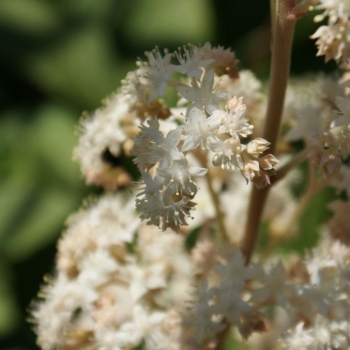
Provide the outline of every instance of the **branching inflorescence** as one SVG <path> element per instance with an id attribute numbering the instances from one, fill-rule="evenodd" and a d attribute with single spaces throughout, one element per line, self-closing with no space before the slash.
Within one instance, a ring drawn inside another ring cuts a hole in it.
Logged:
<path id="1" fill-rule="evenodd" d="M 135 156 L 134 161 L 140 170 L 144 180 L 144 188 L 137 201 L 137 207 L 142 213 L 140 217 L 165 230 L 168 226 L 177 231 L 181 225 L 186 225 L 186 217 L 191 217 L 190 212 L 196 204 L 192 200 L 198 189 L 195 179 L 206 175 L 208 168 L 189 166 L 187 155 L 198 150 L 204 158 L 211 157 L 213 165 L 229 170 L 238 169 L 248 182 L 253 182 L 259 189 L 270 184 L 270 177 L 274 172 L 278 160 L 271 154 L 262 155 L 268 148 L 269 142 L 258 137 L 245 144 L 241 142 L 252 134 L 254 126 L 250 124 L 246 116 L 246 106 L 242 97 L 234 96 L 230 91 L 222 91 L 219 83 L 215 84 L 216 73 L 229 75 L 238 79 L 235 54 L 221 48 L 212 48 L 208 43 L 202 47 L 189 46 L 173 54 L 165 53 L 164 58 L 157 49 L 147 53 L 148 62 L 139 62 L 139 68 L 128 76 L 121 91 L 128 95 L 130 101 L 142 101 L 146 104 L 153 103 L 157 97 L 164 98 L 168 86 L 172 87 L 181 95 L 184 108 L 183 117 L 179 124 L 165 135 L 161 130 L 157 117 L 142 123 L 139 134 L 134 138 L 134 146 L 130 153 Z M 177 58 L 178 64 L 170 64 L 173 56 Z M 181 77 L 177 80 L 171 79 L 176 73 Z"/>
<path id="2" fill-rule="evenodd" d="M 87 181 L 110 191 L 128 185 L 133 177 L 120 161 L 121 156 L 134 159 L 127 166 L 139 169 L 142 180 L 130 188 L 132 193 L 109 193 L 96 200 L 92 200 L 68 220 L 64 235 L 59 241 L 55 277 L 41 290 L 44 300 L 35 304 L 32 311 L 41 348 L 114 350 L 125 349 L 167 350 L 228 349 L 232 338 L 241 342 L 240 349 L 335 350 L 350 350 L 350 165 L 350 104 L 348 75 L 350 2 L 346 0 L 276 0 L 272 2 L 272 71 L 268 95 L 251 71 L 238 71 L 235 53 L 221 47 L 187 45 L 173 53 L 157 49 L 146 53 L 147 61 L 138 60 L 136 70 L 128 73 L 119 91 L 104 101 L 104 106 L 81 120 L 79 144 L 73 152 Z M 295 21 L 309 10 L 321 11 L 315 18 L 316 23 L 328 19 L 314 34 L 319 55 L 325 55 L 326 61 L 334 59 L 345 72 L 341 78 L 319 74 L 288 80 L 291 46 Z M 278 169 L 278 158 L 267 153 L 269 146 L 282 162 Z M 296 169 L 303 161 L 308 165 L 302 170 Z M 258 237 L 263 228 L 264 236 L 260 243 Z M 287 254 L 278 254 L 281 245 Z M 314 207 L 323 212 L 316 216 Z M 325 187 L 334 189 L 325 194 Z"/>

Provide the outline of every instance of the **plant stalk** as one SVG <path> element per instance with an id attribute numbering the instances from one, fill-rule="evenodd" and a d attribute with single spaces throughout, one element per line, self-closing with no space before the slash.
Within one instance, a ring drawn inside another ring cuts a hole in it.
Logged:
<path id="1" fill-rule="evenodd" d="M 270 151 L 273 155 L 275 152 L 280 126 L 289 72 L 293 37 L 296 18 L 289 15 L 294 6 L 294 0 L 271 0 L 272 39 L 272 50 L 269 95 L 268 105 L 266 114 L 264 131 L 262 137 L 271 143 Z M 257 241 L 261 217 L 264 206 L 270 187 L 259 190 L 254 187 L 251 193 L 246 227 L 244 236 L 241 244 L 241 248 L 246 258 L 246 263 L 249 263 Z"/>

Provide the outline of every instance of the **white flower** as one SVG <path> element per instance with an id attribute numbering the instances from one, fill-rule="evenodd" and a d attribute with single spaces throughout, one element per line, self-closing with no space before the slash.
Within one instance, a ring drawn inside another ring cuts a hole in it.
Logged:
<path id="1" fill-rule="evenodd" d="M 284 341 L 285 348 L 288 350 L 302 350 L 300 349 L 310 350 L 315 349 L 310 346 L 313 344 L 314 340 L 313 333 L 312 335 L 312 330 L 304 330 L 304 323 L 298 323 L 294 330 L 289 332 L 286 336 L 285 340 Z"/>
<path id="2" fill-rule="evenodd" d="M 308 139 L 309 137 L 321 132 L 324 130 L 320 116 L 320 112 L 319 108 L 316 108 L 312 106 L 308 106 L 298 113 L 298 118 L 297 125 L 290 130 L 284 137 L 286 141 L 291 142 L 303 139 Z"/>
<path id="3" fill-rule="evenodd" d="M 222 75 L 226 74 L 232 79 L 238 79 L 238 74 L 236 66 L 239 61 L 235 58 L 235 54 L 228 49 L 224 49 L 224 48 L 220 46 L 212 48 L 210 43 L 208 41 L 201 49 L 202 57 L 208 59 L 214 59 L 210 66 L 213 68 L 217 76 L 221 77 Z"/>
<path id="4" fill-rule="evenodd" d="M 249 124 L 245 116 L 246 112 L 246 106 L 243 102 L 242 97 L 233 109 L 228 104 L 228 108 L 225 111 L 221 110 L 214 110 L 209 120 L 212 121 L 216 121 L 220 125 L 218 129 L 218 134 L 228 133 L 232 136 L 237 136 L 246 137 L 252 133 L 253 126 Z"/>
<path id="5" fill-rule="evenodd" d="M 94 331 L 95 339 L 96 344 L 98 345 L 98 349 L 103 350 L 121 350 L 138 346 L 142 341 L 142 334 L 138 330 L 137 326 L 132 322 L 123 323 L 119 329 L 114 328 L 112 325 L 102 326 L 96 323 L 96 327 Z"/>
<path id="6" fill-rule="evenodd" d="M 270 300 L 274 303 L 283 307 L 286 308 L 289 303 L 286 297 L 286 293 L 290 290 L 292 286 L 286 284 L 286 274 L 283 266 L 281 261 L 270 270 L 269 274 L 262 274 L 259 278 L 263 285 L 261 288 L 254 290 L 252 294 L 251 301 L 259 303 L 260 302 Z"/>
<path id="7" fill-rule="evenodd" d="M 78 161 L 82 172 L 85 177 L 88 184 L 94 183 L 107 189 L 114 189 L 118 187 L 129 183 L 130 178 L 120 166 L 115 166 L 104 157 L 108 151 L 112 157 L 118 158 L 121 153 L 122 147 L 128 138 L 134 136 L 137 132 L 137 126 L 138 122 L 136 114 L 129 112 L 129 104 L 126 97 L 120 94 L 114 94 L 104 102 L 104 106 L 91 114 L 91 116 L 81 118 L 79 142 L 77 146 L 74 150 L 74 159 Z"/>
<path id="8" fill-rule="evenodd" d="M 315 285 L 306 285 L 298 289 L 298 293 L 302 299 L 305 299 L 308 303 L 312 303 L 315 307 L 318 312 L 324 315 L 328 312 L 330 306 L 334 300 L 337 296 L 334 285 L 331 281 L 327 283 L 323 282 L 319 284 Z"/>
<path id="9" fill-rule="evenodd" d="M 223 281 L 220 283 L 220 287 L 225 288 L 228 286 L 236 286 L 237 289 L 242 289 L 244 282 L 253 278 L 256 277 L 259 272 L 256 267 L 247 267 L 243 256 L 240 250 L 237 249 L 230 260 L 226 265 L 217 265 L 213 268 L 219 275 L 223 277 Z"/>
<path id="10" fill-rule="evenodd" d="M 350 14 L 350 2 L 347 0 L 319 0 L 320 4 L 314 7 L 315 10 L 326 10 L 321 14 L 315 16 L 314 21 L 319 22 L 323 21 L 325 17 L 329 16 L 329 23 L 332 24 L 336 23 L 340 19 L 347 21 Z"/>
<path id="11" fill-rule="evenodd" d="M 165 334 L 162 334 L 161 328 L 160 326 L 165 316 L 165 312 L 153 311 L 149 312 L 144 307 L 139 304 L 134 306 L 133 315 L 134 323 L 145 342 L 146 349 L 151 350 L 160 350 L 158 342 L 164 342 Z"/>
<path id="12" fill-rule="evenodd" d="M 77 266 L 80 272 L 77 280 L 83 285 L 87 287 L 85 288 L 97 287 L 103 284 L 109 280 L 111 274 L 117 272 L 119 268 L 119 265 L 116 260 L 110 254 L 107 250 L 99 249 L 99 250 L 88 253 L 85 257 Z"/>
<path id="13" fill-rule="evenodd" d="M 246 149 L 248 153 L 249 154 L 256 157 L 264 152 L 269 148 L 270 142 L 269 142 L 264 139 L 260 138 L 256 138 L 248 143 Z"/>
<path id="14" fill-rule="evenodd" d="M 146 294 L 149 290 L 153 290 L 167 287 L 167 273 L 165 264 L 159 263 L 154 263 L 149 266 L 138 267 L 134 265 L 130 266 L 130 279 L 131 277 L 130 286 L 130 293 L 133 301 L 137 301 Z"/>
<path id="15" fill-rule="evenodd" d="M 165 96 L 165 91 L 167 84 L 167 80 L 171 77 L 174 72 L 170 63 L 171 58 L 172 54 L 168 53 L 167 52 L 163 58 L 161 54 L 157 48 L 151 52 L 146 52 L 146 56 L 148 57 L 149 61 L 149 66 L 145 66 L 145 72 L 141 75 L 146 79 L 146 83 L 151 91 L 148 100 L 150 102 L 161 96 Z"/>
<path id="16" fill-rule="evenodd" d="M 224 288 L 219 288 L 215 295 L 215 303 L 212 308 L 214 314 L 220 314 L 225 316 L 232 325 L 240 325 L 241 314 L 247 314 L 253 311 L 252 307 L 246 302 L 242 300 L 241 292 L 239 290 Z"/>
<path id="17" fill-rule="evenodd" d="M 220 139 L 213 140 L 210 144 L 210 148 L 215 154 L 213 158 L 212 162 L 214 166 L 219 166 L 223 169 L 230 169 L 234 170 L 235 168 L 244 169 L 244 161 L 241 153 L 245 146 L 240 143 L 239 139 L 233 137 L 233 138 L 223 141 Z"/>
<path id="18" fill-rule="evenodd" d="M 189 77 L 194 78 L 199 82 L 203 73 L 202 67 L 203 68 L 215 60 L 211 58 L 203 59 L 202 57 L 202 53 L 201 49 L 193 45 L 189 45 L 188 48 L 184 47 L 183 49 L 184 53 L 182 56 L 182 52 L 176 52 L 175 54 L 181 66 L 175 66 L 174 69 L 179 72 L 185 74 Z"/>
<path id="19" fill-rule="evenodd" d="M 350 53 L 350 45 L 349 41 L 350 35 L 350 23 L 348 22 L 346 23 L 338 23 L 333 25 L 325 26 L 320 26 L 317 30 L 311 37 L 313 39 L 317 39 L 316 44 L 318 48 L 317 56 L 325 55 L 325 61 L 328 62 L 331 58 L 338 62 L 342 60 L 345 61 L 349 59 Z"/>
<path id="20" fill-rule="evenodd" d="M 149 165 L 153 165 L 160 161 L 160 167 L 167 167 L 172 161 L 181 159 L 181 155 L 179 149 L 177 147 L 181 139 L 182 128 L 179 127 L 169 132 L 165 138 L 159 128 L 159 123 L 157 119 L 147 120 L 148 128 L 145 124 L 140 126 L 141 131 L 134 139 L 135 144 L 131 152 L 131 154 L 135 155 L 134 161 L 139 167 L 142 170 L 146 169 Z"/>
<path id="21" fill-rule="evenodd" d="M 184 152 L 197 148 L 200 145 L 204 149 L 209 149 L 209 142 L 214 140 L 218 138 L 212 132 L 217 129 L 220 124 L 220 121 L 215 124 L 211 119 L 206 117 L 206 115 L 204 111 L 196 107 L 192 107 L 188 115 L 187 123 L 183 125 L 183 134 L 187 136 L 184 142 L 181 150 Z"/>
<path id="22" fill-rule="evenodd" d="M 159 192 L 152 196 L 148 195 L 144 197 L 136 200 L 136 208 L 141 211 L 140 217 L 142 220 L 149 219 L 149 223 L 162 228 L 164 230 L 169 227 L 175 231 L 179 230 L 180 226 L 187 224 L 185 217 L 191 217 L 190 213 L 196 203 L 191 201 L 189 197 L 184 196 L 178 201 L 171 196 L 164 196 Z"/>
<path id="23" fill-rule="evenodd" d="M 137 195 L 138 197 L 142 195 L 149 195 L 151 196 L 157 193 L 163 189 L 164 185 L 164 178 L 157 176 L 153 178 L 150 174 L 145 171 L 141 170 L 141 173 L 144 183 L 145 186 L 140 188 L 141 192 Z"/>
<path id="24" fill-rule="evenodd" d="M 194 295 L 194 300 L 190 303 L 192 304 L 190 308 L 188 313 L 184 315 L 182 325 L 185 332 L 191 332 L 192 341 L 198 346 L 202 345 L 204 341 L 209 339 L 218 332 L 219 332 L 225 328 L 225 326 L 213 321 L 213 311 L 210 305 L 212 299 L 215 293 L 215 289 L 212 288 L 208 289 L 208 284 L 206 280 L 203 280 L 197 291 Z"/>
<path id="25" fill-rule="evenodd" d="M 218 103 L 227 100 L 230 94 L 226 91 L 217 93 L 213 88 L 214 80 L 214 70 L 209 70 L 203 77 L 200 87 L 192 87 L 185 85 L 181 85 L 177 86 L 178 92 L 187 100 L 194 103 L 187 111 L 187 117 L 192 107 L 196 107 L 200 109 L 204 108 L 210 115 L 214 110 L 219 109 Z"/>
<path id="26" fill-rule="evenodd" d="M 203 177 L 207 173 L 208 169 L 204 168 L 196 167 L 188 167 L 188 163 L 185 157 L 180 161 L 175 160 L 172 162 L 172 166 L 165 168 L 157 168 L 158 174 L 167 180 L 167 192 L 170 194 L 180 194 L 184 193 L 190 196 L 194 196 L 197 191 L 197 187 L 196 183 L 192 180 L 194 176 L 195 177 Z"/>

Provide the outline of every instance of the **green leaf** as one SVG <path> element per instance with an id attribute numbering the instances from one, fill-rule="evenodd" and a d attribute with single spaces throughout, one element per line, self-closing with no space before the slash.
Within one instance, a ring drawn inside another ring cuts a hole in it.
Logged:
<path id="1" fill-rule="evenodd" d="M 9 258 L 15 261 L 21 260 L 26 258 L 43 247 L 57 239 L 60 231 L 62 230 L 63 222 L 72 211 L 77 208 L 80 198 L 80 193 L 73 193 L 68 190 L 64 191 L 61 189 L 53 189 L 49 192 L 42 192 L 37 200 L 33 202 L 31 208 L 28 208 L 28 213 L 23 218 L 17 218 L 20 220 L 20 226 L 18 230 L 8 238 L 3 248 Z"/>
<path id="2" fill-rule="evenodd" d="M 92 26 L 85 26 L 51 47 L 46 51 L 39 55 L 33 55 L 28 59 L 24 68 L 23 72 L 45 92 L 54 96 L 60 96 L 73 103 L 80 108 L 95 108 L 100 105 L 101 99 L 115 90 L 120 84 L 120 80 L 124 77 L 126 73 L 121 66 L 123 62 L 117 62 L 112 46 L 111 39 L 108 32 L 102 27 L 90 25 Z"/>
<path id="3" fill-rule="evenodd" d="M 49 104 L 51 105 L 43 105 L 38 112 L 35 122 L 32 126 L 29 143 L 34 147 L 33 153 L 47 164 L 52 172 L 52 177 L 60 177 L 72 185 L 82 185 L 82 181 L 78 164 L 72 160 L 72 156 L 73 150 L 78 141 L 74 133 L 77 116 L 73 111 L 58 105 Z"/>
<path id="4" fill-rule="evenodd" d="M 319 238 L 320 230 L 321 225 L 325 224 L 329 220 L 332 215 L 330 211 L 327 208 L 328 203 L 334 199 L 335 195 L 334 190 L 330 188 L 327 188 L 314 197 L 304 212 L 300 222 L 300 232 L 297 238 L 288 245 L 292 250 L 293 246 L 296 250 L 302 251 L 301 250 L 314 247 L 317 243 Z"/>
<path id="5" fill-rule="evenodd" d="M 60 23 L 59 17 L 55 11 L 55 7 L 49 4 L 49 2 L 42 0 L 0 0 L 0 22 L 5 25 L 18 31 L 18 30 L 26 34 L 42 35 L 59 27 Z"/>
<path id="6" fill-rule="evenodd" d="M 281 251 L 287 252 L 290 251 L 296 251 L 301 253 L 316 246 L 320 237 L 320 232 L 321 226 L 325 224 L 329 220 L 332 215 L 330 211 L 327 208 L 328 203 L 334 199 L 335 199 L 335 191 L 331 188 L 327 187 L 313 198 L 302 215 L 297 237 L 290 241 L 282 243 L 280 246 Z"/>
<path id="7" fill-rule="evenodd" d="M 0 205 L 1 209 L 0 214 L 0 246 L 4 245 L 7 238 L 11 235 L 13 230 L 17 225 L 22 212 L 26 210 L 25 206 L 29 199 L 32 195 L 34 189 L 34 185 L 24 181 L 18 181 L 14 178 L 10 178 L 0 184 Z"/>
<path id="8" fill-rule="evenodd" d="M 138 46 L 140 42 L 144 45 L 148 43 L 153 46 L 157 43 L 161 44 L 166 43 L 173 43 L 178 44 L 179 42 L 186 43 L 190 42 L 194 44 L 204 43 L 212 38 L 214 31 L 213 24 L 214 24 L 210 2 L 206 0 L 181 0 L 164 2 L 163 0 L 134 1 L 134 2 L 127 21 L 125 21 L 125 28 L 127 36 L 130 42 Z"/>
<path id="9" fill-rule="evenodd" d="M 13 331 L 17 326 L 19 322 L 20 318 L 20 314 L 15 298 L 15 294 L 11 286 L 11 274 L 9 269 L 6 264 L 2 261 L 0 261 L 0 274 L 1 278 L 0 289 L 0 337 L 5 336 Z"/>

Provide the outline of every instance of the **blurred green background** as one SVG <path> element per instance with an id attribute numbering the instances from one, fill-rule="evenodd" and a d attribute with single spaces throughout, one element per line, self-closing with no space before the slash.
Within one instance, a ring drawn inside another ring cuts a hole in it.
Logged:
<path id="1" fill-rule="evenodd" d="M 98 107 L 102 98 L 116 89 L 128 70 L 135 69 L 135 59 L 155 46 L 172 50 L 186 43 L 203 44 L 207 41 L 233 49 L 240 60 L 240 69 L 251 69 L 262 79 L 268 78 L 269 62 L 269 1 L 165 0 L 0 0 L 0 230 L 0 349 L 36 349 L 35 337 L 27 320 L 30 301 L 36 296 L 44 274 L 52 272 L 54 264 L 55 245 L 68 215 L 79 208 L 82 198 L 96 189 L 85 186 L 77 165 L 71 161 L 72 151 L 77 142 L 74 131 L 82 111 L 91 111 Z M 298 23 L 292 71 L 297 74 L 312 70 L 324 69 L 323 58 L 314 58 L 316 50 L 312 41 L 307 38 L 316 30 L 310 15 Z M 326 70 L 334 70 L 334 64 L 327 64 Z"/>

